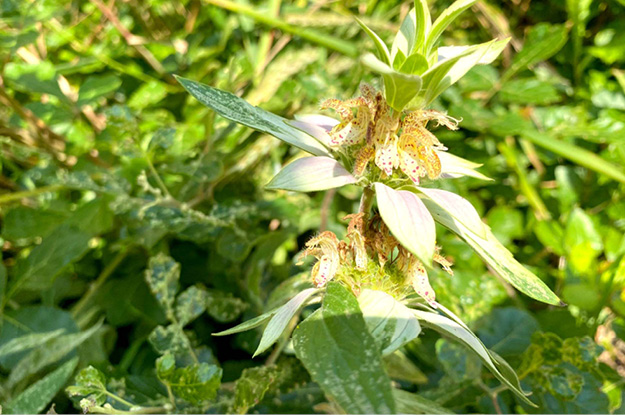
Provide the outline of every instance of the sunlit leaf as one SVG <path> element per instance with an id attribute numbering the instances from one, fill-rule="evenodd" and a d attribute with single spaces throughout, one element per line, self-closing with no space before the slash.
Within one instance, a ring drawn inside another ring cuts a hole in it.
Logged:
<path id="1" fill-rule="evenodd" d="M 281 189 L 294 191 L 307 192 L 317 191 L 340 187 L 347 184 L 351 184 L 356 182 L 356 178 L 352 175 L 334 159 L 327 157 L 307 157 L 298 159 L 284 167 L 265 187 L 269 189 Z"/>

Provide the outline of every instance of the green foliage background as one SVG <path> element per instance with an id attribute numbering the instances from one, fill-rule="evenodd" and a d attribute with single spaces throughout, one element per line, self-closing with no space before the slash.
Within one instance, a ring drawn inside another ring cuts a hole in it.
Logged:
<path id="1" fill-rule="evenodd" d="M 176 74 L 237 93 L 253 104 L 292 119 L 294 114 L 315 113 L 320 99 L 353 97 L 361 80 L 381 86 L 357 61 L 360 53 L 374 48 L 350 15 L 358 15 L 388 42 L 411 5 L 386 0 L 319 2 L 266 0 L 252 4 L 215 0 L 0 0 L 0 200 L 2 255 L 0 270 L 0 403 L 5 413 L 47 411 L 54 402 L 57 413 L 114 406 L 115 410 L 220 412 L 309 413 L 335 410 L 308 376 L 283 337 L 277 347 L 251 359 L 260 339 L 260 330 L 222 337 L 210 335 L 274 309 L 309 284 L 308 265 L 296 266 L 294 256 L 320 227 L 344 235 L 343 216 L 356 210 L 359 195 L 354 187 L 308 195 L 263 190 L 270 178 L 299 152 L 275 139 L 225 121 L 190 97 L 171 75 Z M 459 45 L 512 36 L 511 44 L 493 66 L 478 66 L 434 103 L 462 121 L 460 131 L 438 131 L 439 138 L 455 154 L 484 165 L 480 171 L 495 180 L 487 182 L 469 178 L 444 181 L 444 186 L 471 201 L 502 243 L 539 276 L 569 305 L 559 308 L 533 302 L 493 276 L 471 250 L 452 235 L 439 228 L 439 242 L 454 261 L 454 277 L 436 273 L 431 279 L 440 301 L 466 321 L 488 347 L 509 361 L 540 408 L 526 407 L 502 387 L 467 350 L 427 330 L 386 364 L 390 376 L 403 387 L 456 412 L 623 413 L 625 344 L 625 71 L 625 3 L 621 0 L 481 1 L 444 34 L 444 45 Z M 434 17 L 451 2 L 430 1 Z"/>

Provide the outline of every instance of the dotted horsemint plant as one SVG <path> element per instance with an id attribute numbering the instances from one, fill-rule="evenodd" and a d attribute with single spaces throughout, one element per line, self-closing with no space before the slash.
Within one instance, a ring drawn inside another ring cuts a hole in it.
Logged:
<path id="1" fill-rule="evenodd" d="M 311 270 L 311 281 L 315 288 L 304 290 L 282 307 L 219 334 L 225 335 L 253 328 L 268 322 L 256 354 L 262 353 L 280 339 L 303 307 L 322 297 L 322 307 L 301 323 L 292 336 L 296 354 L 329 398 L 348 412 L 385 412 L 397 410 L 396 399 L 379 360 L 416 337 L 422 326 L 436 330 L 457 340 L 478 355 L 489 370 L 524 403 L 533 405 L 521 388 L 514 372 L 502 358 L 487 349 L 462 321 L 436 300 L 426 272 L 437 264 L 452 275 L 451 263 L 436 244 L 435 221 L 458 235 L 485 261 L 492 271 L 532 298 L 554 305 L 562 304 L 557 296 L 535 275 L 523 267 L 495 237 L 469 202 L 458 195 L 438 188 L 438 181 L 468 176 L 489 180 L 476 170 L 480 165 L 453 155 L 429 128 L 433 125 L 456 130 L 460 121 L 445 113 L 428 108 L 433 101 L 474 66 L 491 63 L 506 46 L 508 38 L 469 46 L 438 47 L 440 36 L 447 26 L 476 0 L 458 0 L 432 22 L 425 0 L 417 0 L 401 26 L 390 49 L 371 29 L 356 19 L 375 45 L 376 55 L 365 53 L 360 59 L 366 67 L 382 76 L 383 92 L 361 83 L 359 97 L 327 99 L 319 108 L 337 117 L 306 115 L 290 121 L 253 106 L 232 94 L 183 78 L 177 79 L 194 97 L 228 119 L 272 135 L 311 154 L 286 165 L 266 187 L 301 192 L 320 191 L 353 184 L 363 187 L 359 210 L 345 217 L 348 226 L 345 240 L 339 240 L 333 232 L 325 231 L 308 241 L 299 259 L 311 256 L 317 259 Z M 362 331 L 363 363 L 346 364 L 357 355 L 342 355 L 348 346 L 339 344 L 343 338 L 331 331 L 342 324 L 351 329 L 351 334 Z M 355 314 L 360 317 L 340 321 Z"/>

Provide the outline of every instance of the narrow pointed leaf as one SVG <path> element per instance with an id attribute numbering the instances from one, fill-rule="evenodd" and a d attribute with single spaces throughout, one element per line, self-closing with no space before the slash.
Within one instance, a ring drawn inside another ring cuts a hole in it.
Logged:
<path id="1" fill-rule="evenodd" d="M 375 183 L 375 188 L 378 206 L 382 218 L 391 232 L 403 246 L 415 255 L 427 266 L 431 266 L 435 248 L 436 233 L 434 220 L 426 207 L 419 197 L 410 191 L 396 191 L 381 183 Z"/>
<path id="2" fill-rule="evenodd" d="M 414 51 L 424 54 L 425 50 L 425 45 L 428 33 L 430 32 L 432 24 L 427 0 L 415 0 L 415 24 L 416 28 L 415 37 L 415 46 Z"/>
<path id="3" fill-rule="evenodd" d="M 327 157 L 307 157 L 298 159 L 284 167 L 265 187 L 269 189 L 279 189 L 303 192 L 308 192 L 324 190 L 339 187 L 356 182 L 356 178 L 352 175 L 334 159 Z"/>
<path id="4" fill-rule="evenodd" d="M 0 346 L 0 358 L 19 352 L 37 347 L 56 337 L 60 336 L 66 330 L 62 328 L 53 331 L 38 333 L 32 333 L 11 339 L 11 340 Z"/>
<path id="5" fill-rule="evenodd" d="M 404 414 L 413 414 L 417 413 L 428 414 L 453 414 L 454 412 L 441 406 L 437 403 L 416 394 L 399 389 L 394 389 L 393 393 L 397 404 L 398 412 Z"/>
<path id="6" fill-rule="evenodd" d="M 383 356 L 389 355 L 405 344 L 417 337 L 421 330 L 420 325 L 411 310 L 386 293 L 381 291 L 364 289 L 358 298 L 359 305 L 362 312 L 369 331 L 380 346 L 381 352 Z"/>
<path id="7" fill-rule="evenodd" d="M 478 355 L 478 356 L 495 377 L 504 384 L 517 396 L 527 404 L 536 407 L 534 403 L 528 399 L 524 392 L 499 370 L 498 365 L 492 358 L 490 353 L 484 346 L 477 336 L 465 327 L 450 319 L 437 313 L 419 310 L 413 310 L 413 311 L 424 327 L 432 329 L 460 343 Z"/>
<path id="8" fill-rule="evenodd" d="M 439 151 L 437 154 L 441 162 L 441 177 L 446 178 L 456 178 L 466 176 L 473 177 L 478 179 L 491 181 L 492 179 L 475 170 L 483 165 L 475 163 L 444 151 Z"/>
<path id="9" fill-rule="evenodd" d="M 253 329 L 261 325 L 270 319 L 278 310 L 277 308 L 273 310 L 256 317 L 224 331 L 211 334 L 214 336 L 224 336 L 238 333 Z"/>
<path id="10" fill-rule="evenodd" d="M 466 226 L 472 232 L 483 238 L 487 237 L 485 226 L 476 210 L 467 200 L 456 194 L 445 190 L 417 187 L 418 190 L 457 220 Z"/>
<path id="11" fill-rule="evenodd" d="M 297 356 L 306 368 L 314 381 L 318 383 L 328 397 L 341 406 L 346 413 L 395 413 L 395 405 L 390 380 L 384 370 L 378 345 L 367 329 L 366 324 L 354 295 L 339 283 L 329 282 L 322 307 L 298 325 L 293 335 L 293 345 Z"/>
<path id="12" fill-rule="evenodd" d="M 561 301 L 549 288 L 543 281 L 518 262 L 513 256 L 496 238 L 488 226 L 484 225 L 488 238 L 482 238 L 469 230 L 464 224 L 454 218 L 439 206 L 426 198 L 424 201 L 435 220 L 462 238 L 488 265 L 497 274 L 525 294 L 539 301 L 554 305 L 562 305 Z"/>
<path id="13" fill-rule="evenodd" d="M 277 115 L 251 105 L 244 100 L 229 92 L 220 90 L 201 83 L 180 77 L 175 77 L 191 95 L 226 119 L 274 136 L 286 142 L 310 153 L 318 156 L 329 155 L 328 150 L 320 143 L 312 137 L 300 130 L 288 124 L 285 119 Z"/>
<path id="14" fill-rule="evenodd" d="M 378 35 L 366 25 L 363 21 L 356 17 L 354 17 L 356 21 L 367 35 L 371 38 L 374 43 L 380 59 L 386 64 L 390 65 L 390 53 L 386 45 Z"/>
<path id="15" fill-rule="evenodd" d="M 254 357 L 264 352 L 280 338 L 291 320 L 300 310 L 311 296 L 318 292 L 318 289 L 314 288 L 308 288 L 299 293 L 283 306 L 279 308 L 268 324 L 264 331 L 259 345 L 253 356 Z"/>
<path id="16" fill-rule="evenodd" d="M 425 51 L 427 56 L 443 32 L 461 13 L 474 4 L 477 0 L 456 0 L 453 4 L 443 11 L 441 15 L 434 22 L 427 38 Z"/>
<path id="17" fill-rule="evenodd" d="M 400 29 L 397 33 L 391 48 L 391 60 L 393 62 L 398 52 L 401 52 L 406 57 L 410 55 L 414 48 L 415 44 L 415 38 L 417 27 L 415 9 L 412 9 L 406 16 L 400 27 Z"/>

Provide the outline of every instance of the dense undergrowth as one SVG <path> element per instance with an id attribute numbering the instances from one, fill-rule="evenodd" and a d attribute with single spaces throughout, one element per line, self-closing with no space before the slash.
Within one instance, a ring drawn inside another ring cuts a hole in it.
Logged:
<path id="1" fill-rule="evenodd" d="M 298 264 L 298 254 L 319 230 L 346 237 L 346 215 L 358 210 L 360 193 L 356 186 L 304 194 L 264 189 L 274 175 L 303 152 L 266 135 L 225 120 L 189 96 L 172 75 L 176 74 L 238 94 L 253 104 L 292 120 L 296 114 L 319 113 L 320 101 L 356 97 L 361 80 L 381 89 L 383 85 L 357 59 L 374 46 L 351 16 L 357 15 L 389 44 L 411 5 L 388 1 L 318 3 L 266 1 L 251 5 L 223 0 L 163 1 L 3 0 L 0 4 L 0 194 L 2 253 L 0 272 L 0 403 L 5 413 L 68 412 L 217 412 L 309 413 L 337 411 L 297 359 L 287 333 L 253 359 L 262 334 L 259 329 L 222 337 L 211 335 L 280 307 L 298 292 L 312 287 L 309 262 Z M 394 398 L 401 412 L 522 413 L 621 413 L 625 354 L 625 170 L 625 57 L 625 4 L 620 0 L 517 1 L 509 2 L 478 1 L 441 36 L 443 45 L 463 45 L 510 37 L 509 45 L 492 65 L 477 66 L 431 105 L 462 121 L 457 130 L 436 129 L 437 137 L 456 155 L 483 165 L 478 171 L 493 181 L 469 177 L 441 182 L 441 188 L 461 195 L 471 202 L 499 240 L 567 304 L 564 308 L 543 304 L 521 294 L 489 270 L 471 248 L 440 226 L 436 240 L 453 263 L 454 276 L 432 269 L 430 281 L 440 302 L 466 322 L 486 346 L 511 363 L 536 409 L 509 392 L 467 349 L 428 330 L 382 362 L 398 389 L 419 395 L 396 394 Z M 451 1 L 429 2 L 436 17 Z M 314 303 L 301 312 L 307 317 L 315 308 Z"/>

